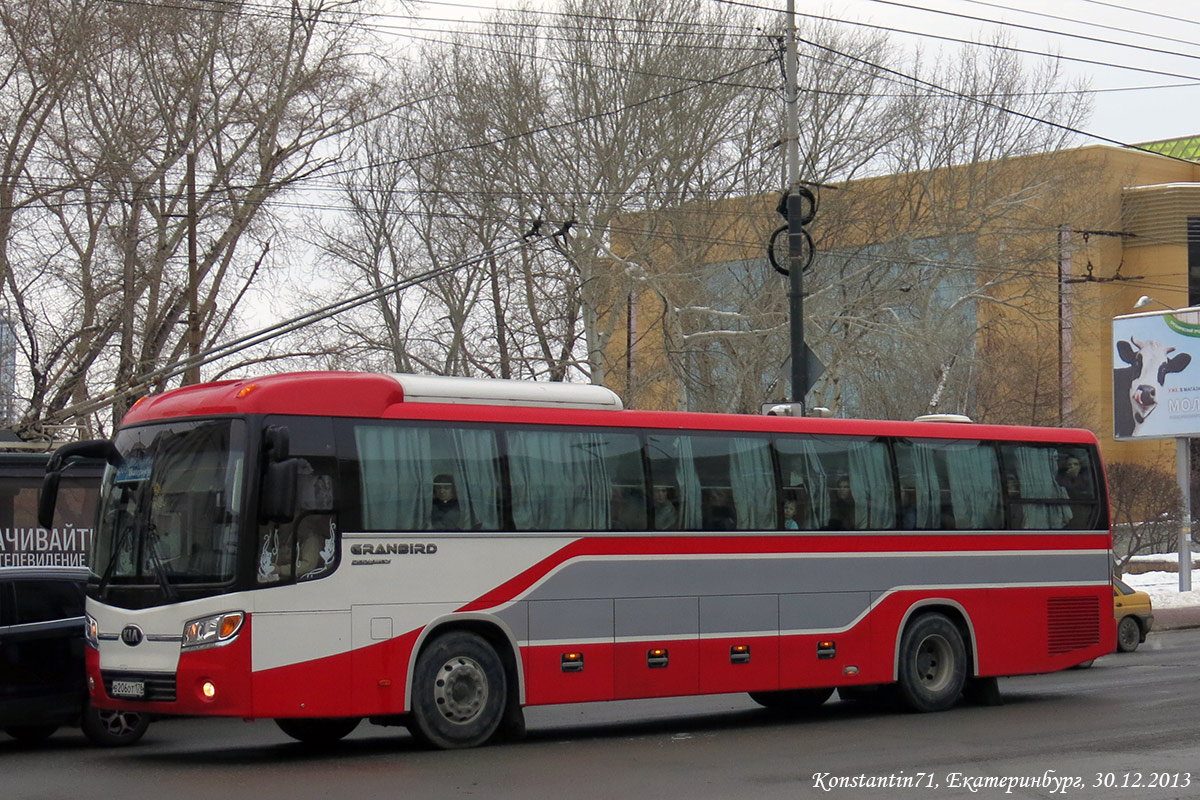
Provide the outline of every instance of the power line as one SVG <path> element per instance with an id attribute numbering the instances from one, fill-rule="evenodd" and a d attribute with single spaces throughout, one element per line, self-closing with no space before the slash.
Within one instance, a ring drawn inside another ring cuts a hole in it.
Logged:
<path id="1" fill-rule="evenodd" d="M 202 351 L 197 357 L 184 359 L 133 378 L 127 386 L 109 391 L 55 412 L 57 417 L 64 418 L 83 416 L 98 411 L 117 399 L 144 392 L 161 383 L 194 368 L 219 360 L 312 324 L 332 317 L 384 297 L 452 273 L 462 269 L 508 253 L 525 246 L 524 240 L 514 240 L 490 250 L 469 260 L 431 269 L 417 275 L 405 277 L 388 284 L 336 302 Z"/>
<path id="2" fill-rule="evenodd" d="M 1200 55 L 1183 53 L 1124 42 L 1118 42 L 1088 35 L 1054 30 L 1028 25 L 938 9 L 928 8 L 894 0 L 868 0 L 877 4 L 955 18 L 987 23 L 1006 28 L 1053 35 L 1091 43 L 1108 45 L 1132 49 L 1160 55 L 1168 55 L 1186 58 L 1200 58 Z M 1065 18 L 1042 13 L 1020 11 L 1024 13 L 1061 19 Z M 983 5 L 993 5 L 980 0 L 962 0 Z M 1086 22 L 1090 26 L 1106 28 L 1098 23 Z M 1004 6 L 992 6 L 1000 9 Z M 1110 28 L 1118 31 L 1123 29 Z"/>
<path id="3" fill-rule="evenodd" d="M 1135 31 L 1123 27 L 1109 25 L 1094 21 L 1080 19 L 1038 11 L 1019 9 L 983 0 L 960 0 L 960 2 L 1006 11 L 1065 22 L 1083 25 L 1088 27 L 1136 35 L 1168 42 L 1190 46 L 1196 46 L 1195 40 L 1178 38 L 1140 31 Z M 1007 24 L 1000 21 L 992 21 L 999 25 Z M 1106 41 L 1106 43 L 1120 45 L 1120 43 Z M 919 9 L 936 13 L 931 9 Z M 886 0 L 872 0 L 880 3 Z M 1043 31 L 1058 34 L 1057 31 Z M 1129 12 L 1133 9 L 1123 9 Z M 1040 31 L 1043 29 L 1034 29 Z"/>
<path id="4" fill-rule="evenodd" d="M 966 45 L 973 47 L 991 49 L 1051 59 L 1112 68 L 1195 81 L 1200 80 L 1200 76 L 1119 64 L 1074 56 L 1054 54 L 993 42 L 979 42 L 952 36 L 918 31 L 815 14 L 796 12 L 796 16 L 821 21 L 893 33 L 898 33 Z M 779 13 L 778 9 L 739 0 L 713 0 L 717 3 Z M 1186 58 L 1200 57 L 1183 54 L 1175 54 Z"/>

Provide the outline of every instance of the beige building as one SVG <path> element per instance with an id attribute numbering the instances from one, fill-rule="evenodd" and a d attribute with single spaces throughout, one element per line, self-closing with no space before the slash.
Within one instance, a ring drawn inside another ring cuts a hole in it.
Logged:
<path id="1" fill-rule="evenodd" d="M 1090 427 L 1098 434 L 1107 462 L 1134 461 L 1172 469 L 1174 441 L 1118 442 L 1113 439 L 1112 317 L 1132 312 L 1140 296 L 1154 298 L 1147 310 L 1200 304 L 1200 139 L 1151 143 L 1138 150 L 1101 146 L 913 174 L 873 177 L 822 191 L 822 207 L 811 228 L 819 254 L 805 283 L 813 292 L 805 301 L 806 339 L 828 367 L 809 398 L 810 404 L 831 404 L 840 416 L 894 416 L 922 410 L 936 392 L 940 411 L 965 411 L 981 421 Z M 782 221 L 776 212 L 777 194 L 687 207 L 670 215 L 624 221 L 613 233 L 613 252 L 630 263 L 637 279 L 615 283 L 605 369 L 606 382 L 633 407 L 744 411 L 788 394 L 780 361 L 787 355 L 787 282 L 770 271 L 763 243 Z M 909 357 L 920 367 L 894 367 Z"/>

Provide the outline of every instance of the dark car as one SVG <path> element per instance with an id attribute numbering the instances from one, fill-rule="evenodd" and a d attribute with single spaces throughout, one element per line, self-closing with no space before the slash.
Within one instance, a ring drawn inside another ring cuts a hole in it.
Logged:
<path id="1" fill-rule="evenodd" d="M 23 741 L 43 740 L 61 726 L 80 726 L 91 741 L 108 746 L 130 744 L 141 738 L 149 721 L 144 715 L 96 710 L 88 704 L 85 684 L 84 587 L 88 572 L 86 562 L 103 464 L 98 462 L 76 462 L 64 474 L 51 530 L 37 526 L 38 503 L 49 453 L 0 451 L 0 576 L 0 730 Z"/>
<path id="2" fill-rule="evenodd" d="M 143 736 L 150 721 L 144 714 L 96 709 L 88 703 L 85 685 L 84 650 L 84 585 L 88 574 L 85 568 L 0 568 L 0 729 L 19 740 L 29 742 L 44 740 L 62 726 L 79 726 L 90 741 L 101 746 L 131 745 Z"/>

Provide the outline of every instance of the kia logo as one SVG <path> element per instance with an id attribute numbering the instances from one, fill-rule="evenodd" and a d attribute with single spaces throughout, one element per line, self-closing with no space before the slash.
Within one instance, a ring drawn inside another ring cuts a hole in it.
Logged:
<path id="1" fill-rule="evenodd" d="M 120 638 L 125 644 L 132 647 L 141 643 L 144 637 L 142 630 L 137 625 L 128 625 L 121 631 Z"/>

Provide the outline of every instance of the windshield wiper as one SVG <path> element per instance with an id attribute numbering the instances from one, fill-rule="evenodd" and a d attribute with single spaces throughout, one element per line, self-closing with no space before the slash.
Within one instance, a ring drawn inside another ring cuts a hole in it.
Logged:
<path id="1" fill-rule="evenodd" d="M 158 538 L 157 526 L 152 522 L 148 522 L 146 529 L 146 535 L 145 540 L 148 547 L 148 562 L 163 592 L 165 599 L 169 602 L 176 602 L 177 594 L 174 586 L 169 579 L 167 570 L 159 554 L 158 547 Z"/>
<path id="2" fill-rule="evenodd" d="M 121 528 L 114 545 L 112 554 L 101 577 L 98 591 L 99 599 L 106 600 L 106 592 L 121 553 L 125 540 L 129 537 L 132 528 L 132 524 L 125 524 Z"/>

